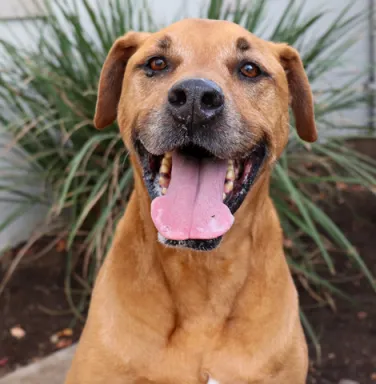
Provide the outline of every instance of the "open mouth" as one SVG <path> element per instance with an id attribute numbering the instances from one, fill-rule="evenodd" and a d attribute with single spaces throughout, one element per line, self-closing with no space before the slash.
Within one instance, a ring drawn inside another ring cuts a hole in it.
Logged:
<path id="1" fill-rule="evenodd" d="M 160 156 L 154 155 L 147 151 L 140 141 L 136 141 L 136 146 L 143 169 L 145 183 L 152 199 L 151 214 L 154 223 L 159 233 L 159 240 L 166 245 L 190 248 L 197 250 L 210 250 L 216 248 L 221 241 L 222 237 L 231 227 L 234 221 L 233 215 L 242 203 L 254 182 L 267 155 L 267 147 L 265 142 L 258 143 L 246 157 L 239 159 L 221 159 L 215 156 L 208 150 L 196 145 L 190 145 L 177 148 L 173 151 Z"/>

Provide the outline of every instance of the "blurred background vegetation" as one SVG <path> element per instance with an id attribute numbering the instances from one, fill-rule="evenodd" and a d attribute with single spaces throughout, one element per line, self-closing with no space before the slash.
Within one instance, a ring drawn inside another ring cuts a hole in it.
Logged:
<path id="1" fill-rule="evenodd" d="M 4 111 L 0 114 L 1 130 L 8 140 L 2 141 L 0 190 L 7 192 L 1 200 L 17 207 L 0 224 L 1 232 L 38 203 L 50 207 L 48 217 L 13 259 L 0 283 L 0 294 L 30 246 L 44 235 L 51 240 L 41 252 L 40 257 L 63 238 L 67 251 L 65 290 L 72 310 L 77 317 L 82 319 L 96 274 L 110 244 L 116 223 L 123 213 L 132 189 L 132 171 L 116 125 L 102 132 L 95 131 L 92 123 L 96 100 L 97 84 L 101 67 L 114 40 L 129 30 L 153 31 L 160 27 L 153 18 L 147 3 L 134 0 L 110 0 L 105 3 L 82 0 L 78 11 L 77 1 L 50 0 L 45 2 L 47 16 L 31 26 L 25 23 L 24 27 L 37 43 L 33 48 L 21 42 L 0 41 L 5 54 L 0 63 L 0 105 Z M 323 209 L 322 200 L 336 193 L 338 186 L 356 185 L 373 191 L 376 184 L 376 162 L 346 145 L 346 130 L 362 135 L 368 135 L 367 127 L 350 120 L 336 119 L 343 110 L 348 114 L 368 101 L 363 93 L 354 91 L 354 86 L 365 73 L 347 75 L 343 84 L 334 86 L 325 80 L 334 72 L 343 69 L 343 57 L 357 40 L 368 15 L 349 13 L 349 6 L 345 6 L 325 29 L 317 28 L 326 10 L 305 12 L 305 2 L 292 0 L 271 24 L 266 19 L 271 1 L 253 0 L 251 4 L 237 1 L 236 6 L 228 6 L 221 0 L 211 0 L 202 10 L 202 17 L 231 20 L 242 25 L 250 31 L 266 39 L 289 43 L 300 51 L 314 92 L 316 117 L 321 140 L 313 145 L 307 145 L 298 138 L 292 125 L 290 143 L 274 170 L 271 193 L 280 216 L 285 235 L 285 246 L 291 268 L 296 278 L 325 301 L 333 295 L 347 296 L 331 281 L 337 270 L 331 254 L 333 250 L 338 250 L 365 276 L 372 287 L 376 288 L 375 280 L 362 257 Z M 33 192 L 30 187 L 36 180 L 43 181 L 46 189 Z M 302 311 L 303 324 L 314 341 L 315 335 Z M 71 291 L 72 281 L 81 287 L 80 295 Z"/>

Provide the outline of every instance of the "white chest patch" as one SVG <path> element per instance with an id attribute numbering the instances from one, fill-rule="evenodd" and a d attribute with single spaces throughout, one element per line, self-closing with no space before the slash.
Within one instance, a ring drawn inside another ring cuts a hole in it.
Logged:
<path id="1" fill-rule="evenodd" d="M 220 384 L 220 383 L 212 378 L 209 378 L 208 382 L 206 383 L 209 384 Z"/>

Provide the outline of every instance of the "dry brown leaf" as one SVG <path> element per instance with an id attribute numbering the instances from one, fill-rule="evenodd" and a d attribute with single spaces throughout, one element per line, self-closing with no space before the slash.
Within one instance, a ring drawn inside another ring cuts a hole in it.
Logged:
<path id="1" fill-rule="evenodd" d="M 361 192 L 366 190 L 366 188 L 364 186 L 360 185 L 352 185 L 351 188 L 352 191 L 357 192 Z"/>
<path id="2" fill-rule="evenodd" d="M 61 342 L 59 341 L 65 341 L 60 339 L 69 338 L 73 336 L 73 330 L 70 328 L 66 328 L 64 329 L 59 331 L 54 334 L 50 337 L 50 342 L 57 345 Z"/>
<path id="3" fill-rule="evenodd" d="M 359 311 L 357 315 L 359 319 L 362 320 L 366 319 L 368 315 L 367 312 L 363 311 L 360 312 Z"/>
<path id="4" fill-rule="evenodd" d="M 11 328 L 10 331 L 11 335 L 15 338 L 17 339 L 21 339 L 25 337 L 26 333 L 25 330 L 18 325 L 16 326 Z"/>
<path id="5" fill-rule="evenodd" d="M 63 239 L 62 239 L 57 243 L 56 247 L 56 251 L 59 253 L 60 253 L 66 250 L 66 241 Z"/>
<path id="6" fill-rule="evenodd" d="M 284 247 L 288 249 L 291 249 L 293 246 L 293 242 L 292 240 L 288 238 L 284 238 L 283 243 Z"/>
<path id="7" fill-rule="evenodd" d="M 53 344 L 57 344 L 59 340 L 59 337 L 55 334 L 53 334 L 50 338 L 50 342 Z"/>
<path id="8" fill-rule="evenodd" d="M 345 183 L 341 182 L 337 182 L 336 184 L 336 188 L 339 190 L 346 190 L 348 189 L 348 185 Z"/>
<path id="9" fill-rule="evenodd" d="M 67 347 L 71 345 L 72 344 L 72 340 L 68 339 L 64 339 L 60 340 L 57 344 L 56 342 L 56 348 L 58 349 L 62 349 Z"/>
<path id="10" fill-rule="evenodd" d="M 60 337 L 71 337 L 73 334 L 73 330 L 70 328 L 66 328 L 56 333 L 57 336 Z"/>
<path id="11" fill-rule="evenodd" d="M 0 367 L 3 367 L 8 363 L 9 359 L 10 358 L 5 357 L 3 358 L 1 358 L 0 361 Z"/>

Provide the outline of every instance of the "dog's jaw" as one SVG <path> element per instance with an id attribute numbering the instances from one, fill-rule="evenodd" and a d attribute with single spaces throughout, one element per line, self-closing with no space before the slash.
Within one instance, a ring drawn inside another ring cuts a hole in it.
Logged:
<path id="1" fill-rule="evenodd" d="M 175 248 L 185 248 L 192 249 L 198 251 L 211 251 L 217 248 L 220 244 L 223 238 L 222 236 L 218 237 L 214 239 L 206 240 L 193 239 L 185 240 L 171 240 L 167 239 L 162 235 L 158 232 L 158 241 L 165 246 Z"/>
<path id="2" fill-rule="evenodd" d="M 187 153 L 185 149 L 176 148 L 173 152 L 158 156 L 150 153 L 140 141 L 136 139 L 134 143 L 143 174 L 144 183 L 152 200 L 151 213 L 154 222 L 159 234 L 159 242 L 166 246 L 171 247 L 187 248 L 200 251 L 211 251 L 219 246 L 224 235 L 232 225 L 234 220 L 233 216 L 245 199 L 259 175 L 268 156 L 268 147 L 263 140 L 252 149 L 248 155 L 244 155 L 238 160 L 224 160 L 216 158 L 208 149 L 191 147 Z M 181 185 L 176 181 L 181 179 L 183 184 L 190 183 L 192 175 L 185 178 L 185 165 L 178 169 L 177 161 L 191 163 L 188 169 L 190 175 L 193 171 L 191 167 L 200 167 L 198 179 L 199 185 L 196 193 L 192 190 L 195 203 L 190 207 L 178 199 L 183 199 L 190 184 L 183 188 L 183 194 L 175 192 L 181 190 Z M 204 225 L 189 228 L 190 223 L 180 223 L 179 214 L 187 222 L 186 217 L 192 214 L 192 220 Z M 217 180 L 215 186 L 210 179 L 219 169 L 223 181 Z M 229 164 L 227 171 L 219 163 Z M 201 196 L 202 207 L 198 208 L 197 203 Z M 184 212 L 179 210 L 181 205 L 185 207 Z M 217 189 L 212 197 L 212 188 Z M 170 184 L 174 185 L 175 195 Z M 204 172 L 208 172 L 208 176 L 204 176 Z M 205 230 L 205 222 L 209 227 Z M 207 195 L 202 195 L 204 189 Z M 218 199 L 217 203 L 211 199 Z M 208 203 L 211 208 L 206 209 Z M 218 223 L 211 222 L 218 219 Z M 190 236 L 188 231 L 193 231 Z"/>

